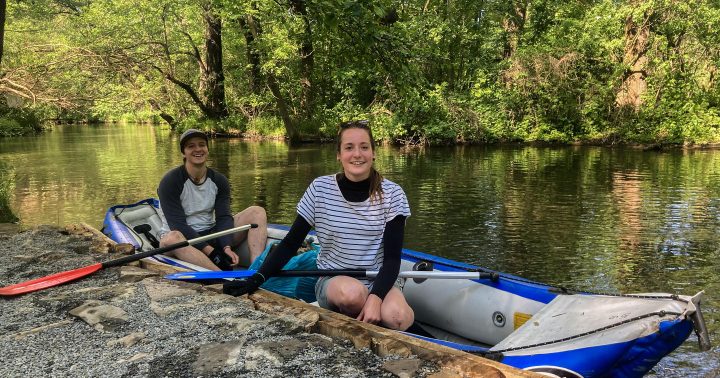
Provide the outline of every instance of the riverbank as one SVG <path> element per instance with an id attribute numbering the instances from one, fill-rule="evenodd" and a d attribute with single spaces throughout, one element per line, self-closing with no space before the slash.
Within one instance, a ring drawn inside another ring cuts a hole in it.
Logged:
<path id="1" fill-rule="evenodd" d="M 660 151 L 682 149 L 690 150 L 701 149 L 720 149 L 720 141 L 706 142 L 687 141 L 683 142 L 678 142 L 662 139 L 655 142 L 640 142 L 635 140 L 612 137 L 572 140 L 522 140 L 516 139 L 510 140 L 501 138 L 489 140 L 483 139 L 475 140 L 457 137 L 444 139 L 410 138 L 395 137 L 378 140 L 381 144 L 409 148 L 460 146 L 513 146 L 546 147 L 588 146 L 601 147 L 619 147 L 635 149 L 646 151 Z M 242 129 L 237 126 L 228 127 L 220 121 L 215 121 L 220 127 L 207 126 L 213 121 L 207 121 L 204 125 L 193 122 L 173 126 L 173 132 L 179 134 L 189 128 L 197 128 L 205 130 L 211 138 L 222 139 L 236 139 L 247 142 L 270 141 L 288 141 L 282 129 L 265 130 L 261 128 L 246 127 Z M 166 124 L 145 120 L 130 122 L 114 120 L 47 120 L 42 122 L 48 126 L 44 127 L 39 123 L 23 126 L 23 129 L 3 130 L 8 127 L 0 121 L 0 137 L 9 137 L 36 134 L 49 130 L 54 126 L 67 125 L 84 125 L 89 126 L 96 125 L 129 123 L 149 125 L 160 127 L 170 127 Z M 320 133 L 301 135 L 299 145 L 315 144 L 334 143 L 335 138 L 334 132 L 324 134 Z M 388 134 L 382 131 L 381 135 Z"/>
<path id="2" fill-rule="evenodd" d="M 71 283 L 16 297 L 2 298 L 3 311 L 0 317 L 0 348 L 3 352 L 0 376 L 11 377 L 31 375 L 128 377 L 133 376 L 226 376 L 271 377 L 302 376 L 325 377 L 429 377 L 438 378 L 468 376 L 529 377 L 533 375 L 478 357 L 418 340 L 263 291 L 248 297 L 234 297 L 218 293 L 219 288 L 163 280 L 158 272 L 136 265 L 105 269 Z M 0 229 L 0 287 L 118 257 L 112 244 L 81 225 L 63 228 L 43 226 L 20 232 Z"/>
<path id="3" fill-rule="evenodd" d="M 639 142 L 631 140 L 623 140 L 614 138 L 600 139 L 586 139 L 570 141 L 535 140 L 470 140 L 456 137 L 445 140 L 436 140 L 432 141 L 425 138 L 398 138 L 388 139 L 378 141 L 385 145 L 409 148 L 460 146 L 512 146 L 545 147 L 589 146 L 600 147 L 621 147 L 649 151 L 657 151 L 681 149 L 720 149 L 720 141 L 699 143 L 688 141 L 680 143 L 667 141 L 649 142 Z M 211 138 L 224 139 L 238 139 L 244 141 L 288 141 L 284 133 L 267 135 L 253 131 L 245 132 L 238 129 L 231 130 L 219 129 L 211 129 L 206 132 Z M 312 144 L 335 143 L 335 134 L 302 135 L 298 144 Z M 188 128 L 198 127 L 191 125 L 186 127 L 179 127 L 173 131 L 179 135 Z"/>

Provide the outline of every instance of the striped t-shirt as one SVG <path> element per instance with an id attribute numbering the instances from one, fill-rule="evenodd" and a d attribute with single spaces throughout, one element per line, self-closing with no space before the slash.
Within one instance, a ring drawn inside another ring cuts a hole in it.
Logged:
<path id="1" fill-rule="evenodd" d="M 383 262 L 383 235 L 386 223 L 399 215 L 410 217 L 410 209 L 404 192 L 400 186 L 386 179 L 381 183 L 383 194 L 382 202 L 369 199 L 362 202 L 349 202 L 342 195 L 334 175 L 317 177 L 307 189 L 297 207 L 298 214 L 304 218 L 315 229 L 321 248 L 320 253 L 317 258 L 318 269 L 354 269 L 379 270 Z M 368 286 L 371 281 L 360 279 Z"/>

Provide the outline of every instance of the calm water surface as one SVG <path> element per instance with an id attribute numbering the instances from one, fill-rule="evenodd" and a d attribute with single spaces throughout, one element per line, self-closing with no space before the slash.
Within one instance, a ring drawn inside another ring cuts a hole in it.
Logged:
<path id="1" fill-rule="evenodd" d="M 576 288 L 617 292 L 664 292 L 690 294 L 706 289 L 704 311 L 714 348 L 709 353 L 698 353 L 694 336 L 651 372 L 658 377 L 708 377 L 720 374 L 720 238 L 720 150 L 703 150 L 659 152 L 617 148 L 581 147 L 554 148 L 475 146 L 467 147 L 412 149 L 378 148 L 376 164 L 380 172 L 406 189 L 413 215 L 409 218 L 405 247 L 547 282 Z M 166 128 L 132 125 L 64 126 L 40 136 L 0 139 L 0 161 L 8 165 L 14 181 L 10 196 L 11 207 L 24 226 L 85 222 L 100 228 L 105 210 L 113 204 L 128 203 L 156 195 L 158 180 L 168 169 L 182 163 L 177 138 Z M 338 171 L 333 145 L 309 145 L 293 149 L 280 142 L 250 143 L 223 139 L 210 141 L 211 166 L 226 174 L 232 185 L 233 211 L 254 204 L 266 207 L 271 223 L 290 223 L 294 219 L 296 203 L 313 177 Z"/>

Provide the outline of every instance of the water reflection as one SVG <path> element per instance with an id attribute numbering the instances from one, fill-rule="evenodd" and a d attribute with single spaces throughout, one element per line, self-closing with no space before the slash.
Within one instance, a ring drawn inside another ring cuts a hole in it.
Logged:
<path id="1" fill-rule="evenodd" d="M 384 146 L 377 151 L 377 167 L 385 176 L 403 186 L 413 211 L 407 226 L 407 247 L 543 281 L 579 288 L 616 292 L 643 292 L 662 291 L 692 294 L 704 288 L 707 292 L 706 316 L 714 344 L 720 343 L 720 305 L 717 298 L 720 287 L 720 151 L 691 151 L 645 152 L 631 149 L 588 147 L 545 148 L 497 146 L 447 147 L 416 149 L 400 149 Z M 9 204 L 25 225 L 85 222 L 99 226 L 106 208 L 114 204 L 127 203 L 155 195 L 158 181 L 167 170 L 182 163 L 177 138 L 161 127 L 114 125 L 91 127 L 61 127 L 43 136 L 0 139 L 0 158 L 14 171 L 14 183 Z M 215 139 L 210 141 L 210 165 L 227 175 L 232 187 L 232 205 L 235 212 L 254 203 L 266 207 L 271 222 L 288 224 L 295 218 L 295 205 L 312 179 L 339 170 L 333 144 L 292 147 L 280 142 L 245 143 L 238 140 Z M 718 351 L 699 355 L 691 341 L 656 369 L 659 376 L 698 376 L 718 368 Z"/>

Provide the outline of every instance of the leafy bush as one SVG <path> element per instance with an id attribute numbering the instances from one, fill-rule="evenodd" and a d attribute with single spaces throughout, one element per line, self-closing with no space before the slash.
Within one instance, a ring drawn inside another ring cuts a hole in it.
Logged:
<path id="1" fill-rule="evenodd" d="M 31 110 L 23 108 L 9 108 L 0 104 L 0 137 L 17 136 L 40 132 L 42 128 L 41 124 L 36 114 Z"/>
<path id="2" fill-rule="evenodd" d="M 245 132 L 246 136 L 254 137 L 257 136 L 261 136 L 279 138 L 283 137 L 285 134 L 285 128 L 281 119 L 274 117 L 260 117 L 250 120 L 248 123 Z"/>

